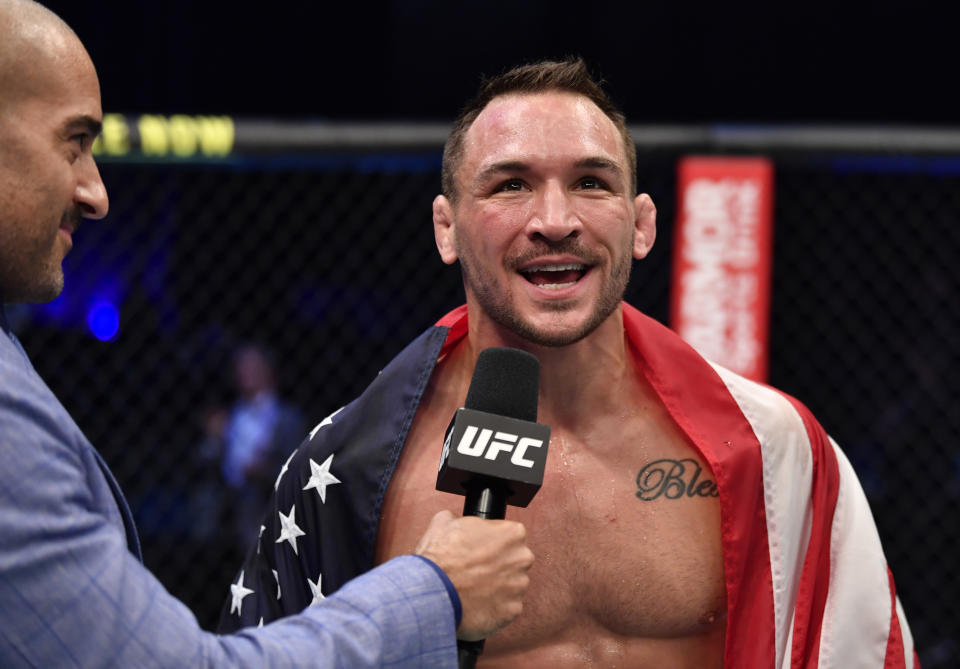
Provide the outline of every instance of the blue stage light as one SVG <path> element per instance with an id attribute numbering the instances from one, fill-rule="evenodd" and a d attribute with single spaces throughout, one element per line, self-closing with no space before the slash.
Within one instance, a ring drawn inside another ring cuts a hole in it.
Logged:
<path id="1" fill-rule="evenodd" d="M 117 307 L 112 303 L 108 301 L 97 301 L 89 310 L 87 314 L 87 324 L 90 331 L 96 338 L 102 341 L 109 341 L 115 338 L 119 330 L 119 313 Z"/>

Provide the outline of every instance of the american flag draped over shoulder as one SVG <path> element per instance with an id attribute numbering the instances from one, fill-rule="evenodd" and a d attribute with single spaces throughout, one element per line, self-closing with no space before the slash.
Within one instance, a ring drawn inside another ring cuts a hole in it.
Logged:
<path id="1" fill-rule="evenodd" d="M 918 667 L 912 640 L 865 496 L 845 456 L 804 406 L 790 397 L 710 364 L 669 330 L 624 303 L 624 322 L 627 338 L 642 363 L 642 369 L 670 413 L 713 470 L 720 497 L 727 607 L 725 666 L 786 669 L 890 669 Z M 221 620 L 223 632 L 293 614 L 372 566 L 381 503 L 424 389 L 440 354 L 467 334 L 466 308 L 460 307 L 409 345 L 354 402 L 320 423 L 283 468 L 261 536 L 232 585 Z"/>
<path id="2" fill-rule="evenodd" d="M 847 459 L 806 408 L 791 397 L 707 362 L 672 332 L 625 304 L 624 322 L 628 339 L 641 359 L 647 377 L 672 416 L 707 461 L 716 477 L 721 503 L 721 526 L 728 613 L 725 643 L 725 666 L 788 669 L 886 669 L 918 667 L 909 628 L 898 600 L 867 500 Z"/>
<path id="3" fill-rule="evenodd" d="M 221 614 L 218 631 L 225 633 L 300 612 L 305 607 L 340 588 L 344 583 L 374 567 L 373 558 L 380 512 L 384 495 L 421 397 L 447 337 L 447 328 L 430 328 L 398 355 L 357 399 L 319 423 L 281 468 L 275 486 L 276 490 L 262 520 L 260 535 L 233 581 Z"/>

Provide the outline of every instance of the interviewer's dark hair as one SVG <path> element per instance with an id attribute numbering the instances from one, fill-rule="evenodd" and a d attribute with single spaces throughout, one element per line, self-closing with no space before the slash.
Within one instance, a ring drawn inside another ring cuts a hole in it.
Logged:
<path id="1" fill-rule="evenodd" d="M 538 93 L 553 91 L 565 91 L 581 95 L 592 101 L 614 123 L 622 138 L 627 159 L 632 192 L 636 192 L 637 182 L 635 145 L 627 129 L 624 115 L 601 87 L 600 83 L 592 78 L 583 59 L 571 57 L 562 61 L 543 61 L 517 67 L 493 78 L 483 80 L 477 93 L 463 108 L 456 120 L 445 144 L 442 168 L 442 192 L 452 203 L 457 197 L 455 177 L 463 158 L 465 135 L 472 124 L 487 105 L 494 99 L 504 95 Z"/>

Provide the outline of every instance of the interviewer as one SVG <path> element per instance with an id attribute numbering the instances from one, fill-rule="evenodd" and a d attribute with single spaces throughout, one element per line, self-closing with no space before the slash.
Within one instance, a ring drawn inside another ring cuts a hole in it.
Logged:
<path id="1" fill-rule="evenodd" d="M 125 500 L 108 467 L 36 372 L 10 328 L 0 305 L 0 600 L 0 667 L 42 667 L 363 666 L 456 666 L 456 637 L 485 638 L 518 616 L 533 556 L 525 544 L 524 528 L 517 523 L 453 517 L 448 511 L 434 516 L 416 550 L 417 556 L 401 556 L 356 579 L 298 615 L 222 637 L 202 631 L 190 611 L 166 591 L 141 563 L 136 531 Z M 30 0 L 0 0 L 0 302 L 45 302 L 56 298 L 63 286 L 62 260 L 73 245 L 72 235 L 83 220 L 105 217 L 109 201 L 90 149 L 102 122 L 99 83 L 93 64 L 74 32 L 53 13 Z M 232 591 L 239 608 L 247 592 L 242 577 Z"/>

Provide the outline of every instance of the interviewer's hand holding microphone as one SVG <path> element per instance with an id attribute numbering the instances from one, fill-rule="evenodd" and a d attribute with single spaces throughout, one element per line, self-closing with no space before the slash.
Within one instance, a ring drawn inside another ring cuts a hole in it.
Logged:
<path id="1" fill-rule="evenodd" d="M 436 489 L 465 496 L 464 517 L 457 518 L 447 510 L 435 515 L 415 552 L 435 561 L 447 574 L 461 598 L 463 618 L 457 631 L 460 667 L 473 667 L 483 648 L 483 639 L 515 619 L 522 612 L 522 598 L 529 584 L 528 572 L 534 556 L 525 543 L 526 529 L 519 523 L 504 520 L 507 504 L 527 507 L 543 480 L 550 428 L 536 423 L 539 382 L 539 362 L 534 356 L 514 348 L 491 348 L 480 352 L 464 407 L 456 412 L 446 435 Z"/>
<path id="2" fill-rule="evenodd" d="M 528 571 L 533 562 L 533 554 L 525 543 L 525 530 L 523 524 L 505 520 L 489 521 L 474 517 L 459 518 L 449 511 L 442 511 L 434 516 L 425 534 L 414 552 L 433 561 L 444 570 L 456 589 L 461 601 L 463 616 L 457 631 L 458 638 L 470 640 L 483 639 L 513 621 L 522 612 L 522 598 L 529 583 Z"/>

